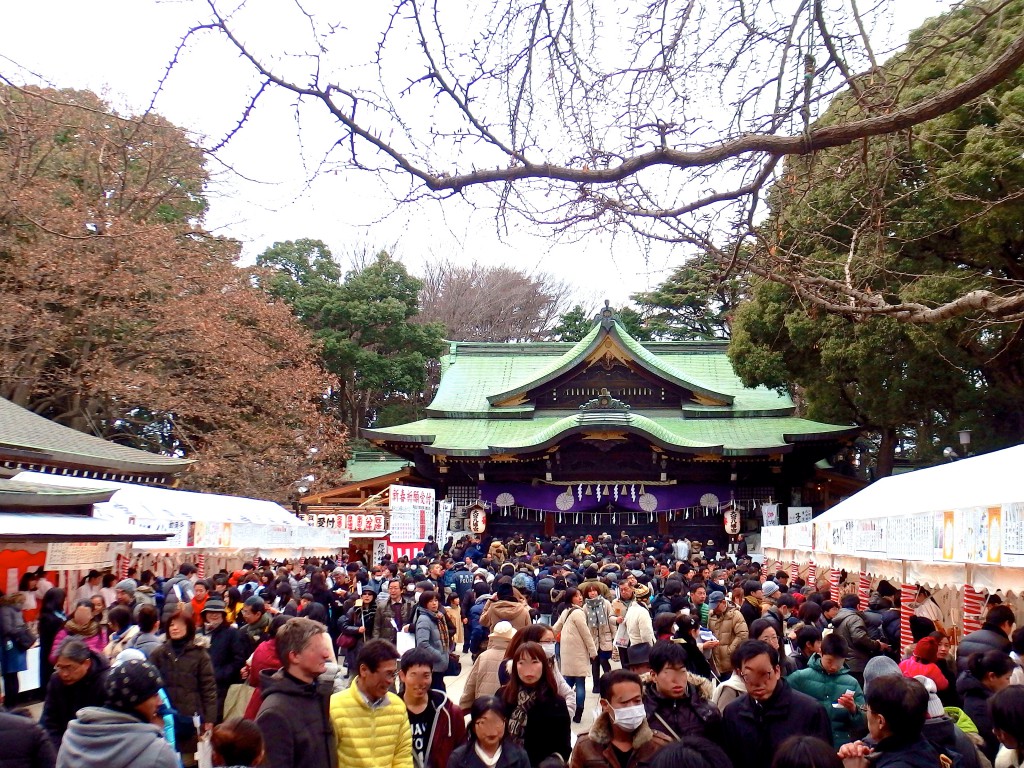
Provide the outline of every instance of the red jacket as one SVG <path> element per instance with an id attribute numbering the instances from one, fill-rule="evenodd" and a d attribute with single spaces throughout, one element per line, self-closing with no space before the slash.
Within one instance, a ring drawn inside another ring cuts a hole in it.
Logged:
<path id="1" fill-rule="evenodd" d="M 260 674 L 262 670 L 277 671 L 282 665 L 278 657 L 275 638 L 259 644 L 253 654 L 247 680 L 250 686 L 255 688 L 245 711 L 244 718 L 254 720 L 260 708 L 262 702 L 261 683 L 261 678 Z"/>
<path id="2" fill-rule="evenodd" d="M 899 668 L 904 676 L 910 678 L 920 675 L 927 677 L 935 682 L 937 691 L 945 690 L 949 686 L 949 681 L 935 663 L 926 663 L 913 656 L 903 660 L 899 664 Z"/>
<path id="3" fill-rule="evenodd" d="M 429 696 L 437 711 L 427 744 L 427 757 L 426 764 L 421 766 L 414 751 L 415 768 L 446 768 L 452 752 L 467 741 L 467 733 L 464 714 L 460 707 L 449 699 L 444 691 L 431 690 Z"/>

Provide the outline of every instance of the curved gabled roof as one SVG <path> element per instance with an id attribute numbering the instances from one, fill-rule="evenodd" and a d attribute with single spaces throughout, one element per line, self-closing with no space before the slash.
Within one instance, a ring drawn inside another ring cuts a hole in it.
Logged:
<path id="1" fill-rule="evenodd" d="M 683 419 L 677 416 L 646 415 L 625 411 L 582 411 L 562 416 L 544 416 L 529 420 L 502 420 L 431 418 L 386 428 L 363 430 L 363 435 L 373 442 L 420 445 L 426 454 L 465 458 L 484 458 L 498 454 L 521 454 L 542 451 L 573 435 L 603 439 L 614 439 L 618 436 L 638 435 L 664 448 L 681 453 L 719 454 L 725 456 L 766 455 L 790 452 L 794 443 L 806 440 L 838 439 L 858 433 L 860 428 L 819 423 L 795 417 L 762 418 Z"/>
<path id="2" fill-rule="evenodd" d="M 528 393 L 560 377 L 581 365 L 604 344 L 614 343 L 626 358 L 655 377 L 724 405 L 731 405 L 734 399 L 732 395 L 708 385 L 682 372 L 650 352 L 627 332 L 616 319 L 610 318 L 596 325 L 587 335 L 564 354 L 527 378 L 520 380 L 504 391 L 487 395 L 487 400 L 493 406 L 513 404 Z"/>

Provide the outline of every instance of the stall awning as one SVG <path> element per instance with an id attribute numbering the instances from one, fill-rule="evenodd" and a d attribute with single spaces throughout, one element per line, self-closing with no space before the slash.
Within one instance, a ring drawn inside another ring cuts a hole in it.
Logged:
<path id="1" fill-rule="evenodd" d="M 936 511 L 1024 501 L 1024 487 L 1020 475 L 1024 462 L 1024 444 L 1015 447 L 878 480 L 814 519 L 815 524 L 846 520 L 858 520 Z"/>
<path id="2" fill-rule="evenodd" d="M 0 513 L 0 542 L 54 542 L 149 541 L 162 542 L 168 537 L 167 533 L 157 532 L 125 523 L 81 515 L 70 515 L 31 513 Z"/>
<path id="3" fill-rule="evenodd" d="M 305 525 L 296 516 L 277 503 L 260 499 L 193 492 L 99 480 L 90 480 L 31 472 L 23 472 L 16 475 L 15 480 L 53 486 L 103 488 L 116 490 L 110 501 L 96 505 L 96 516 L 111 519 L 127 516 L 148 519 L 199 521 L 214 523 L 240 523 L 274 525 Z"/>

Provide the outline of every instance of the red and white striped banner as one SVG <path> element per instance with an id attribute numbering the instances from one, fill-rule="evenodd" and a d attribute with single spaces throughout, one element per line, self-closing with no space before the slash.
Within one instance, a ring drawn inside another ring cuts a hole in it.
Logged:
<path id="1" fill-rule="evenodd" d="M 806 577 L 806 581 L 808 585 L 814 587 L 816 592 L 817 567 L 813 562 L 808 565 Z"/>
<path id="2" fill-rule="evenodd" d="M 423 549 L 425 542 L 411 542 L 392 543 L 388 540 L 388 549 L 391 554 L 393 561 L 397 561 L 399 557 L 406 556 L 411 560 L 417 556 Z"/>
<path id="3" fill-rule="evenodd" d="M 917 598 L 918 588 L 912 584 L 904 584 L 901 586 L 900 601 L 900 612 L 901 642 L 904 647 L 912 641 L 912 636 L 910 626 L 910 619 L 914 614 L 914 609 L 913 604 Z"/>
<path id="4" fill-rule="evenodd" d="M 130 559 L 125 555 L 122 554 L 117 556 L 117 571 L 119 580 L 123 580 L 127 578 L 130 565 Z"/>
<path id="5" fill-rule="evenodd" d="M 791 562 L 789 568 L 790 578 L 791 582 L 797 578 L 799 574 L 799 565 L 795 562 Z"/>
<path id="6" fill-rule="evenodd" d="M 761 578 L 762 582 L 767 580 L 768 574 L 768 568 L 767 561 L 763 561 L 761 569 Z"/>
<path id="7" fill-rule="evenodd" d="M 859 576 L 858 585 L 859 610 L 866 610 L 871 587 L 871 577 L 867 574 L 861 573 Z"/>
<path id="8" fill-rule="evenodd" d="M 839 569 L 831 568 L 829 575 L 829 583 L 830 599 L 838 603 L 840 599 L 840 587 L 839 585 L 841 574 Z"/>
<path id="9" fill-rule="evenodd" d="M 963 634 L 965 634 L 979 630 L 982 628 L 981 614 L 983 611 L 986 598 L 984 594 L 978 592 L 970 585 L 965 585 L 963 597 L 963 615 L 962 619 L 963 627 Z"/>
<path id="10" fill-rule="evenodd" d="M 205 579 L 206 561 L 206 554 L 198 554 L 196 558 L 197 575 L 201 579 Z"/>

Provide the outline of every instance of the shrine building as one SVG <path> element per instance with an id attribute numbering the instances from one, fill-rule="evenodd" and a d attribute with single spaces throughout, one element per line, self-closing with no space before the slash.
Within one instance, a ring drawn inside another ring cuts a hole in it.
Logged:
<path id="1" fill-rule="evenodd" d="M 630 336 L 607 305 L 586 337 L 577 343 L 502 343 L 452 342 L 442 361 L 442 375 L 437 393 L 423 420 L 362 431 L 376 447 L 411 461 L 411 470 L 437 490 L 437 499 L 451 502 L 453 518 L 479 500 L 487 510 L 487 531 L 496 535 L 570 535 L 610 533 L 686 535 L 725 544 L 724 513 L 739 510 L 742 531 L 759 531 L 763 505 L 777 504 L 784 524 L 788 507 L 821 509 L 828 494 L 815 465 L 854 441 L 859 428 L 800 419 L 790 398 L 768 388 L 745 388 L 726 357 L 727 342 L 640 342 Z"/>

